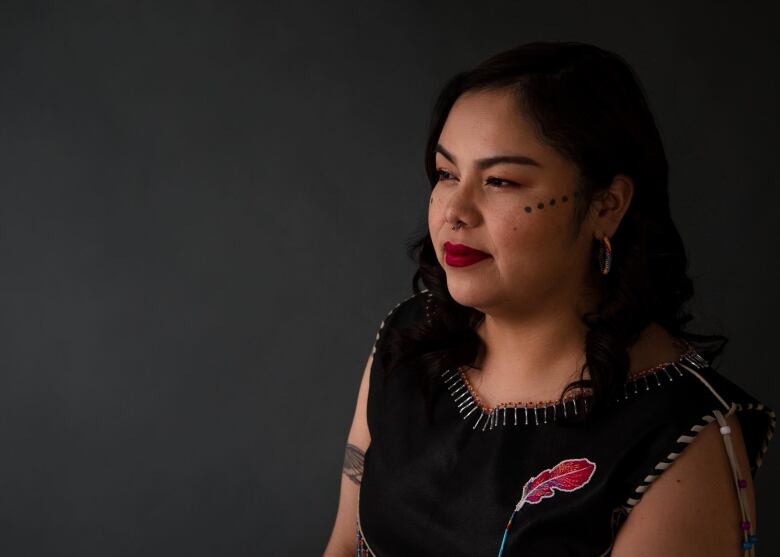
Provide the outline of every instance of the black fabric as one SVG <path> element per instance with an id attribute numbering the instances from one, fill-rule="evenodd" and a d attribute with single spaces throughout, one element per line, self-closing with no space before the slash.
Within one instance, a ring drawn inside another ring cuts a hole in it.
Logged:
<path id="1" fill-rule="evenodd" d="M 378 333 L 370 379 L 367 413 L 371 442 L 365 455 L 358 511 L 359 534 L 376 557 L 442 556 L 497 557 L 506 526 L 528 479 L 571 458 L 596 465 L 588 481 L 573 491 L 554 490 L 553 495 L 523 506 L 514 516 L 501 557 L 536 555 L 595 556 L 609 554 L 614 535 L 646 488 L 663 470 L 714 417 L 713 410 L 738 412 L 754 477 L 774 427 L 774 412 L 707 365 L 693 373 L 638 382 L 632 385 L 631 394 L 596 422 L 571 427 L 555 422 L 512 425 L 514 415 L 510 412 L 507 424 L 483 430 L 483 423 L 473 428 L 480 409 L 464 419 L 451 395 L 437 396 L 432 423 L 426 419 L 424 400 L 413 368 L 397 368 L 388 376 L 381 372 L 379 359 L 389 327 L 401 328 L 426 316 L 429 292 L 424 291 L 397 304 L 383 322 Z"/>

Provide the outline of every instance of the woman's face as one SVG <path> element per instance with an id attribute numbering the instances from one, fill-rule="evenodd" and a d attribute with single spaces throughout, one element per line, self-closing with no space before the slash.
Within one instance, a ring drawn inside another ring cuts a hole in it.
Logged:
<path id="1" fill-rule="evenodd" d="M 577 303 L 591 265 L 594 233 L 587 219 L 579 233 L 572 231 L 577 170 L 574 164 L 554 150 L 538 141 L 531 125 L 520 112 L 516 101 L 507 91 L 465 93 L 453 105 L 439 138 L 435 162 L 440 177 L 431 194 L 428 217 L 429 229 L 438 260 L 445 271 L 450 295 L 460 304 L 476 308 L 486 313 L 514 315 L 552 309 L 559 304 Z M 455 266 L 447 261 L 444 243 L 463 244 L 487 253 L 489 257 L 467 266 Z M 516 162 L 479 162 L 496 157 L 517 157 Z M 463 221 L 459 229 L 451 230 L 457 221 Z"/>

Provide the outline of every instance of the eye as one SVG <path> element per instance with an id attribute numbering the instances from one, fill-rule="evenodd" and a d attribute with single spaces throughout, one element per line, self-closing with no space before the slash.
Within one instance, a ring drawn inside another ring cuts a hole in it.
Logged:
<path id="1" fill-rule="evenodd" d="M 500 189 L 512 185 L 518 185 L 514 182 L 510 181 L 491 176 L 487 178 L 486 183 Z M 449 180 L 454 179 L 453 175 L 447 171 L 442 169 L 437 169 L 436 174 L 438 178 L 438 181 L 445 181 Z M 498 184 L 500 183 L 506 184 L 507 185 Z"/>
<path id="2" fill-rule="evenodd" d="M 441 181 L 446 180 L 452 177 L 450 173 L 445 170 L 441 169 L 437 169 L 436 174 L 438 178 L 438 181 Z"/>
<path id="3" fill-rule="evenodd" d="M 515 183 L 510 181 L 494 177 L 488 177 L 487 179 L 487 183 L 490 183 L 491 181 L 498 182 L 503 182 L 508 185 L 515 185 Z M 494 183 L 490 185 L 495 185 L 500 188 L 507 187 L 505 186 L 501 186 Z"/>

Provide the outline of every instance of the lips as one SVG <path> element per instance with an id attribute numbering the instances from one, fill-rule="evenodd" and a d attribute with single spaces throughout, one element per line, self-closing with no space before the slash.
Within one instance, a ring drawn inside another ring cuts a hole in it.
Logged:
<path id="1" fill-rule="evenodd" d="M 472 248 L 464 244 L 455 244 L 445 241 L 444 246 L 446 263 L 454 267 L 462 267 L 474 264 L 484 259 L 491 257 L 488 253 Z"/>
<path id="2" fill-rule="evenodd" d="M 445 242 L 444 247 L 445 251 L 449 254 L 458 255 L 490 255 L 484 252 L 470 247 L 464 244 L 454 244 L 449 242 Z"/>

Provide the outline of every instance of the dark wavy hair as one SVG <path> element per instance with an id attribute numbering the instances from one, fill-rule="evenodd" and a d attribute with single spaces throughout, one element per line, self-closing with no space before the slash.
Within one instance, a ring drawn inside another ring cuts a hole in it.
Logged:
<path id="1" fill-rule="evenodd" d="M 582 422 L 602 412 L 617 396 L 629 373 L 628 349 L 646 326 L 655 320 L 674 336 L 689 342 L 709 363 L 721 353 L 728 339 L 721 335 L 695 334 L 684 329 L 693 316 L 684 306 L 693 295 L 693 283 L 686 273 L 688 262 L 683 242 L 670 214 L 668 190 L 668 164 L 659 132 L 637 75 L 621 56 L 589 44 L 574 42 L 532 42 L 495 54 L 470 70 L 459 73 L 446 82 L 435 103 L 430 123 L 424 163 L 431 189 L 436 185 L 435 147 L 450 110 L 457 98 L 465 92 L 507 90 L 514 94 L 518 110 L 533 123 L 538 139 L 564 155 L 579 168 L 571 232 L 576 236 L 592 200 L 609 187 L 615 174 L 624 174 L 634 181 L 633 199 L 611 241 L 614 256 L 609 274 L 601 276 L 598 265 L 598 241 L 593 242 L 593 280 L 600 298 L 596 311 L 581 316 L 588 330 L 585 340 L 586 361 L 577 380 L 567 385 L 559 397 L 561 403 L 570 389 L 592 388 L 592 402 L 586 410 L 563 421 Z M 419 265 L 412 279 L 413 292 L 421 294 L 420 280 L 428 291 L 431 317 L 399 330 L 390 329 L 382 361 L 386 371 L 404 363 L 425 371 L 420 376 L 431 415 L 438 377 L 444 370 L 475 362 L 482 341 L 474 330 L 485 316 L 479 310 L 458 304 L 449 294 L 445 272 L 437 260 L 427 224 L 424 233 L 407 241 L 407 252 Z M 586 367 L 592 379 L 583 379 Z"/>

